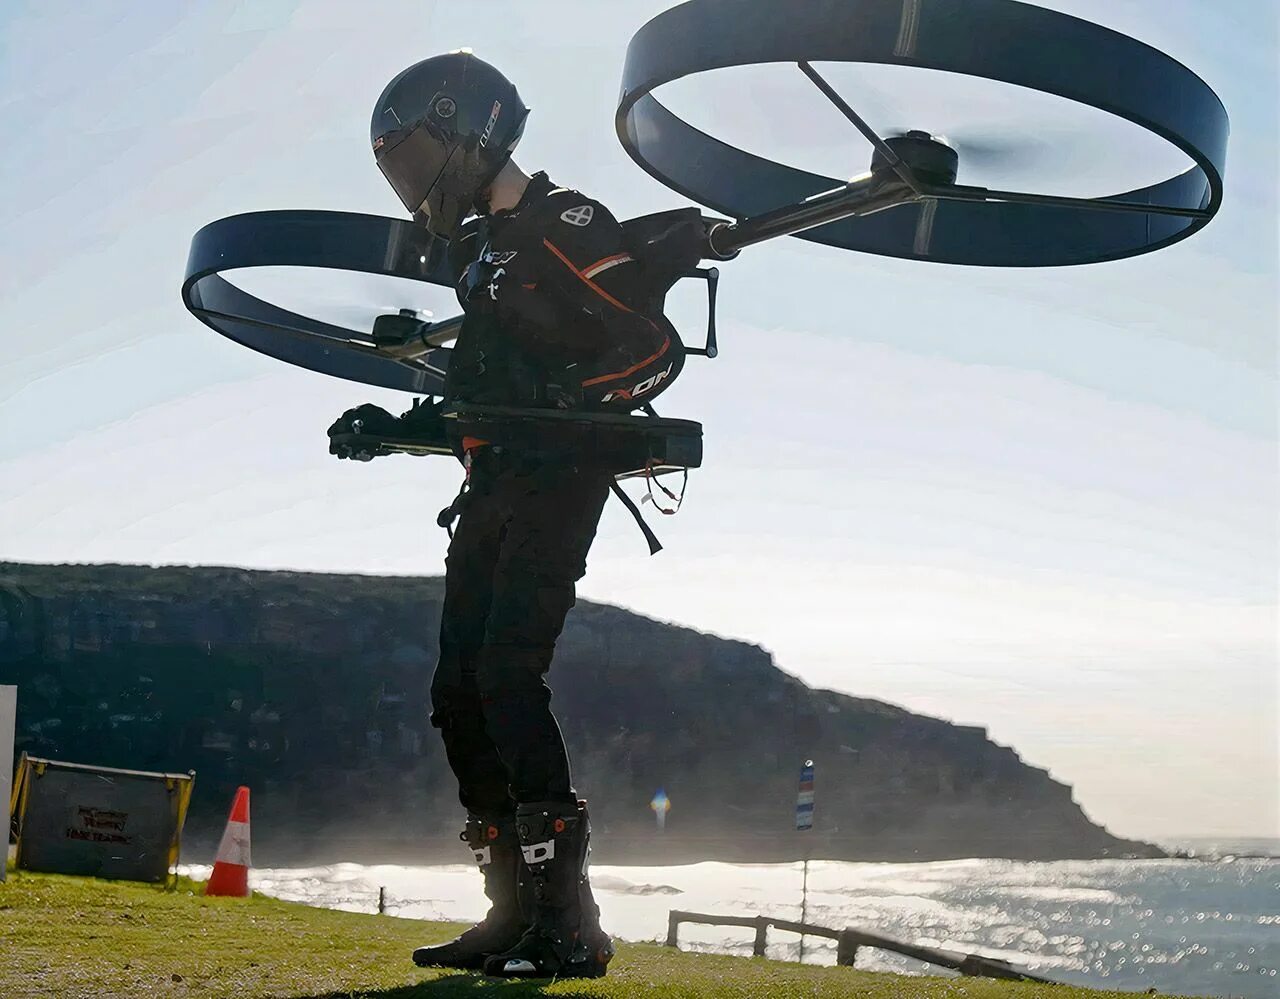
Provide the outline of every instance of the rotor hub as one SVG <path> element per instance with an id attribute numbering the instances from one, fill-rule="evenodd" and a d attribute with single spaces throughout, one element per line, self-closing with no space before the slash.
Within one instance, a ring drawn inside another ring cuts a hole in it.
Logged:
<path id="1" fill-rule="evenodd" d="M 921 130 L 912 130 L 901 135 L 889 137 L 884 140 L 885 144 L 912 172 L 918 179 L 931 186 L 949 186 L 955 184 L 957 178 L 959 157 L 955 149 L 940 138 Z M 891 170 L 892 166 L 881 150 L 875 149 L 870 166 L 872 171 Z"/>
<path id="2" fill-rule="evenodd" d="M 375 318 L 372 329 L 372 340 L 379 346 L 402 343 L 414 336 L 428 325 L 421 319 L 416 311 L 409 309 L 401 309 L 395 314 L 381 315 Z"/>

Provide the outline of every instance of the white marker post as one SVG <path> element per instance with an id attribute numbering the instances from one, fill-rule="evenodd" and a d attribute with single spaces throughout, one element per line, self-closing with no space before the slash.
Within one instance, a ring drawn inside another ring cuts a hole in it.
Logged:
<path id="1" fill-rule="evenodd" d="M 810 831 L 813 825 L 814 805 L 814 764 L 812 760 L 807 760 L 802 769 L 799 783 L 796 806 L 796 831 Z M 802 903 L 800 923 L 804 923 L 807 913 L 807 885 L 809 866 L 809 846 L 807 840 L 803 870 Z M 799 962 L 803 964 L 805 936 L 801 933 L 799 951 Z"/>
<path id="2" fill-rule="evenodd" d="M 5 881 L 5 869 L 7 865 L 13 764 L 13 755 L 16 721 L 17 688 L 13 686 L 0 686 L 0 806 L 5 808 L 5 820 L 0 827 L 0 882 Z"/>

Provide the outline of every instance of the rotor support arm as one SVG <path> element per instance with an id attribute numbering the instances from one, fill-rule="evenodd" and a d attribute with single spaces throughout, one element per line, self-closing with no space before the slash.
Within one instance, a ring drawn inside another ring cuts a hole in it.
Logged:
<path id="1" fill-rule="evenodd" d="M 708 231 L 707 254 L 709 258 L 723 261 L 733 259 L 743 247 L 781 236 L 796 234 L 832 222 L 853 217 L 865 216 L 919 200 L 920 196 L 893 171 L 885 170 L 857 177 L 842 187 L 816 195 L 794 205 L 786 205 L 765 213 L 731 223 L 713 224 Z"/>
<path id="2" fill-rule="evenodd" d="M 890 166 L 902 182 L 918 194 L 922 190 L 914 173 L 891 146 L 872 128 L 808 62 L 802 61 L 797 64 L 800 69 L 873 146 L 876 151 Z"/>

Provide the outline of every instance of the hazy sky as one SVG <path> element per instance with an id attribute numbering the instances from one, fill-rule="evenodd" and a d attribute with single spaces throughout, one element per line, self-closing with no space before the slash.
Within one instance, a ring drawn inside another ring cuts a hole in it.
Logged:
<path id="1" fill-rule="evenodd" d="M 751 249 L 722 270 L 720 360 L 693 359 L 661 410 L 705 422 L 707 467 L 693 475 L 684 511 L 654 523 L 668 549 L 652 560 L 625 511 L 609 506 L 582 595 L 762 645 L 806 681 L 976 725 L 1072 785 L 1088 813 L 1122 835 L 1279 834 L 1276 669 L 1277 29 L 1275 5 L 1257 0 L 1060 0 L 1049 5 L 1139 37 L 1180 59 L 1212 84 L 1233 117 L 1224 211 L 1201 235 L 1155 255 L 1083 268 L 1003 272 L 882 259 L 786 240 Z M 390 573 L 438 573 L 447 539 L 433 521 L 459 484 L 456 464 L 395 456 L 364 465 L 330 459 L 323 430 L 345 408 L 370 399 L 401 409 L 410 398 L 290 368 L 220 338 L 183 311 L 178 292 L 191 233 L 208 221 L 244 211 L 296 207 L 400 214 L 367 149 L 371 104 L 389 77 L 416 59 L 465 44 L 509 72 L 534 110 L 517 160 L 604 200 L 622 218 L 684 203 L 630 163 L 611 123 L 626 42 L 637 27 L 668 4 L 659 0 L 496 2 L 7 2 L 0 15 L 0 456 L 0 558 L 40 561 L 195 563 Z M 1178 157 L 1132 128 L 1057 101 L 933 74 L 833 69 L 833 79 L 882 126 L 1023 134 L 1042 151 L 1030 174 L 965 173 L 963 179 L 1101 194 L 1178 167 Z M 671 85 L 671 103 L 724 138 L 841 177 L 864 171 L 869 150 L 792 68 L 773 67 Z M 678 293 L 673 313 L 694 340 L 702 334 L 699 289 Z"/>

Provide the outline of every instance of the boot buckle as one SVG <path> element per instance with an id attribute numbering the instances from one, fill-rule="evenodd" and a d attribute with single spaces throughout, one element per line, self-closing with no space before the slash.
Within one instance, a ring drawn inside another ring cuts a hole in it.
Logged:
<path id="1" fill-rule="evenodd" d="M 525 863 L 531 866 L 542 864 L 555 858 L 555 840 L 551 839 L 544 842 L 524 845 L 523 843 L 521 847 Z"/>

